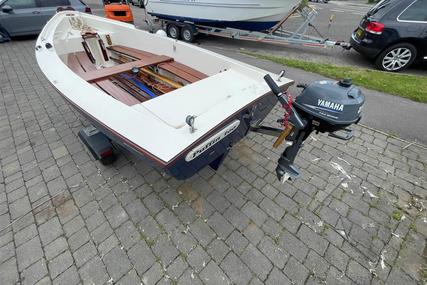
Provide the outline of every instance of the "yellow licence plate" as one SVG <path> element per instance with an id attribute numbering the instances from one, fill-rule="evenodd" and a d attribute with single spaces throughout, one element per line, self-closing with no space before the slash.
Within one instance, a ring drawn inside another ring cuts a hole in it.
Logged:
<path id="1" fill-rule="evenodd" d="M 358 28 L 355 34 L 357 38 L 361 39 L 362 37 L 363 39 L 364 34 L 364 30 L 362 28 Z"/>

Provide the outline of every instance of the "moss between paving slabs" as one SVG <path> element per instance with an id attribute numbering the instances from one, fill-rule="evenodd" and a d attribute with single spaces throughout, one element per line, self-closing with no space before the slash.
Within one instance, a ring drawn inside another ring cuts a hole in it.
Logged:
<path id="1" fill-rule="evenodd" d="M 340 66 L 329 64 L 306 61 L 281 57 L 270 55 L 247 52 L 241 52 L 261 59 L 269 60 L 284 65 L 301 69 L 320 74 L 324 76 L 336 79 L 347 78 L 352 78 L 354 83 L 360 86 L 375 90 L 410 99 L 419 102 L 427 103 L 427 78 L 423 76 L 410 75 L 385 72 L 350 66 Z"/>
<path id="2" fill-rule="evenodd" d="M 393 219 L 397 221 L 400 221 L 402 217 L 402 212 L 398 210 L 394 210 L 396 211 L 393 211 L 392 216 Z"/>

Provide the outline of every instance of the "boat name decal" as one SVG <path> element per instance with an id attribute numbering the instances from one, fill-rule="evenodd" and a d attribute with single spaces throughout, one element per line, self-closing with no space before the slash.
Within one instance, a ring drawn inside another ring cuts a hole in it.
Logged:
<path id="1" fill-rule="evenodd" d="M 331 109 L 337 111 L 343 111 L 344 105 L 342 104 L 336 103 L 321 99 L 318 99 L 318 105 L 319 107 L 323 107 L 329 109 Z"/>
<path id="2" fill-rule="evenodd" d="M 238 128 L 240 124 L 240 120 L 236 120 L 230 124 L 201 144 L 188 153 L 185 159 L 188 163 L 189 162 L 193 160 L 209 149 L 217 143 L 229 135 Z"/>

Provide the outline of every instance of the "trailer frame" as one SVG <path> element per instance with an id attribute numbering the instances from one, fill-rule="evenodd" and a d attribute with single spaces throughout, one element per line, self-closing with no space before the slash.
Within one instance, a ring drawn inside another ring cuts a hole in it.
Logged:
<path id="1" fill-rule="evenodd" d="M 244 30 L 232 28 L 221 28 L 196 24 L 192 22 L 186 21 L 170 20 L 158 18 L 161 22 L 162 28 L 166 30 L 168 36 L 175 39 L 181 39 L 187 42 L 193 42 L 197 34 L 213 35 L 220 37 L 256 42 L 269 43 L 279 45 L 299 45 L 309 47 L 318 47 L 325 48 L 339 46 L 347 50 L 351 48 L 350 43 L 343 41 L 337 41 L 326 38 L 320 33 L 313 23 L 319 13 L 311 6 L 299 7 L 297 6 L 274 27 L 264 32 Z M 304 20 L 295 31 L 289 31 L 284 29 L 284 25 L 289 18 L 296 14 L 300 15 Z M 307 35 L 308 28 L 312 28 L 319 37 Z M 331 26 L 333 18 L 331 16 L 329 27 Z"/>

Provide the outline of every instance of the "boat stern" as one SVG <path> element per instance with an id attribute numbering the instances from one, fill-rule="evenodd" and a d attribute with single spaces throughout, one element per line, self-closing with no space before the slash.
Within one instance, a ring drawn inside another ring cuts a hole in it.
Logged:
<path id="1" fill-rule="evenodd" d="M 244 108 L 227 119 L 184 151 L 171 162 L 166 168 L 169 174 L 179 180 L 183 180 L 191 177 L 208 165 L 215 170 L 219 168 L 232 147 L 245 137 L 249 133 L 251 126 L 256 125 L 263 121 L 272 110 L 277 103 L 277 97 L 271 93 L 268 93 Z"/>

